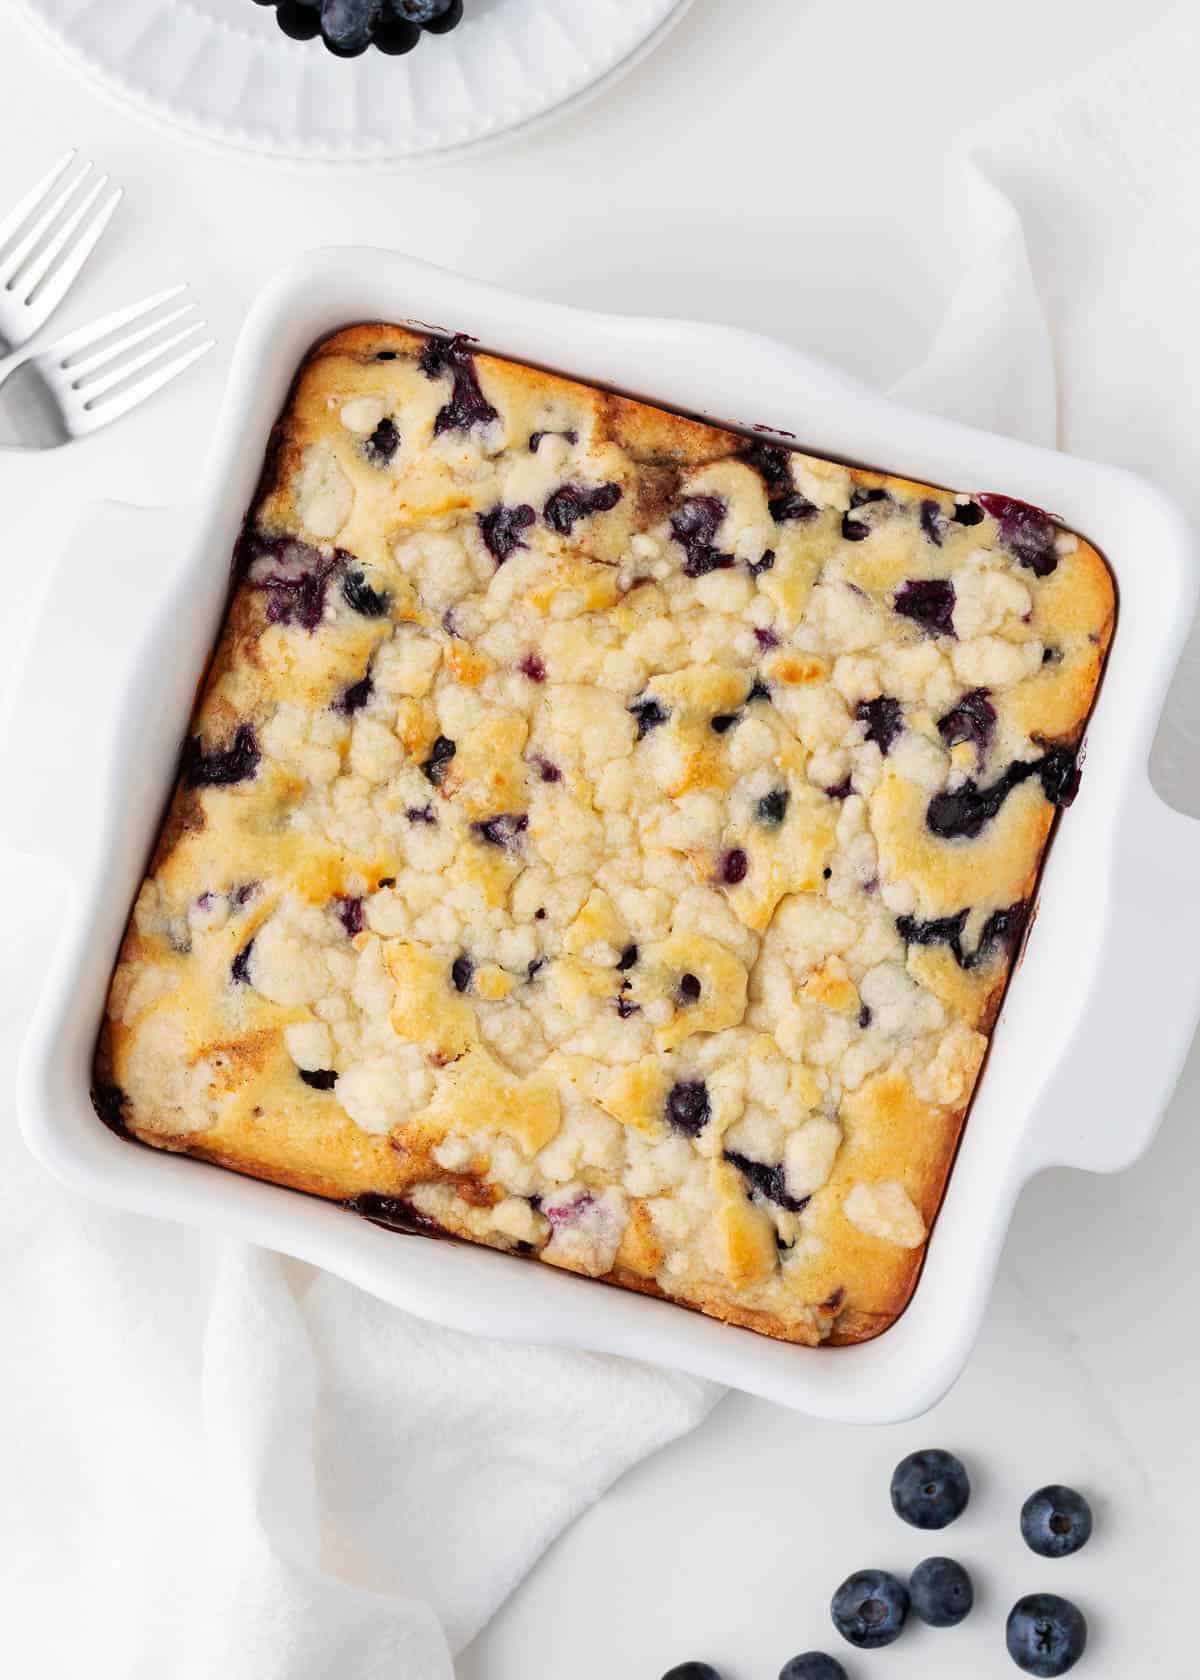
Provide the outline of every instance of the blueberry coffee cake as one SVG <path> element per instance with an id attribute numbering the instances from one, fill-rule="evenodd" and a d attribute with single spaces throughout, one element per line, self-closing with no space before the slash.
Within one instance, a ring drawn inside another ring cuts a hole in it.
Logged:
<path id="1" fill-rule="evenodd" d="M 1114 586 L 1098 552 L 1035 508 L 994 494 L 965 495 L 836 464 L 474 351 L 466 341 L 365 324 L 336 333 L 309 355 L 272 439 L 262 483 L 238 547 L 230 609 L 190 729 L 177 788 L 119 955 L 97 1053 L 95 1103 L 108 1124 L 139 1139 L 339 1201 L 378 1223 L 466 1239 L 669 1299 L 794 1343 L 863 1340 L 893 1321 L 910 1294 L 1031 906 L 1045 843 L 1076 786 L 1078 747 L 1114 623 Z"/>

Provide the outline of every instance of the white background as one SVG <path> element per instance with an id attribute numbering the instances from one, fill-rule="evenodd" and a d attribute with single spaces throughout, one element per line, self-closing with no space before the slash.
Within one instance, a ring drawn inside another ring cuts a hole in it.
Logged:
<path id="1" fill-rule="evenodd" d="M 10 20 L 0 55 L 0 205 L 10 201 L 68 143 L 78 144 L 128 188 L 128 199 L 60 328 L 180 278 L 191 281 L 222 345 L 181 387 L 108 434 L 46 459 L 0 459 L 5 596 L 18 627 L 76 510 L 98 495 L 151 503 L 186 502 L 198 474 L 234 334 L 254 288 L 292 253 L 318 243 L 384 243 L 518 288 L 602 308 L 736 321 L 803 345 L 885 385 L 920 358 L 957 278 L 962 229 L 949 159 L 965 129 L 1152 26 L 1165 0 L 700 0 L 665 46 L 614 91 L 562 122 L 475 159 L 403 173 L 310 171 L 207 152 L 145 127 L 83 86 Z M 909 1680 L 1014 1673 L 1003 1653 L 1003 1612 L 1019 1592 L 1044 1588 L 1076 1595 L 1093 1622 L 1092 1680 L 1192 1674 L 1191 1635 L 1200 1468 L 1195 1413 L 1200 1370 L 1193 1279 L 1200 1274 L 1193 1125 L 1200 1061 L 1195 1054 L 1158 1146 L 1144 1165 L 1112 1181 L 1055 1173 L 1034 1184 L 1019 1208 L 984 1334 L 965 1379 L 932 1417 L 914 1426 L 855 1432 L 814 1425 L 763 1403 L 731 1396 L 698 1432 L 631 1474 L 559 1542 L 459 1664 L 460 1680 L 651 1680 L 684 1656 L 706 1656 L 731 1680 L 772 1680 L 787 1655 L 834 1641 L 825 1610 L 833 1585 L 854 1566 L 908 1567 L 936 1546 L 891 1518 L 886 1485 L 892 1463 L 915 1445 L 950 1444 L 969 1460 L 977 1491 L 969 1514 L 940 1544 L 975 1568 L 978 1612 L 957 1632 L 914 1631 L 889 1653 L 848 1661 L 849 1673 Z M 1098 1535 L 1078 1560 L 1045 1565 L 1023 1550 L 1015 1525 L 1023 1494 L 1050 1478 L 1080 1484 L 1094 1498 Z"/>

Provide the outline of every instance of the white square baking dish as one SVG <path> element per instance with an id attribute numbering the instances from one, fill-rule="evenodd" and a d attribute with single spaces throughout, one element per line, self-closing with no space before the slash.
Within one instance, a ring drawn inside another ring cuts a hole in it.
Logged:
<path id="1" fill-rule="evenodd" d="M 674 1365 L 830 1419 L 893 1422 L 931 1406 L 961 1370 L 979 1325 L 1009 1218 L 1023 1182 L 1050 1164 L 1109 1172 L 1128 1165 L 1151 1143 L 1200 1014 L 1200 830 L 1151 791 L 1146 761 L 1163 699 L 1195 606 L 1199 578 L 1192 535 L 1180 511 L 1153 487 L 1119 470 L 1072 459 L 904 409 L 792 348 L 728 327 L 600 315 L 523 297 L 387 252 L 351 248 L 312 253 L 271 281 L 253 307 L 238 344 L 198 504 L 186 513 L 101 509 L 63 556 L 32 650 L 5 764 L 8 787 L 22 790 L 2 824 L 6 839 L 58 867 L 66 909 L 64 927 L 19 1065 L 19 1114 L 30 1148 L 72 1187 L 116 1205 L 224 1231 L 322 1265 L 407 1310 L 466 1331 L 585 1347 Z M 497 352 L 736 426 L 776 429 L 811 450 L 963 490 L 999 490 L 1048 508 L 1094 541 L 1109 559 L 1121 591 L 1118 628 L 1090 729 L 1081 793 L 1049 852 L 1036 928 L 1010 988 L 914 1299 L 898 1322 L 873 1343 L 809 1350 L 483 1248 L 397 1236 L 316 1198 L 117 1139 L 96 1120 L 88 1096 L 90 1061 L 114 955 L 167 796 L 196 688 L 223 612 L 232 549 L 261 468 L 269 432 L 305 352 L 320 335 L 367 318 L 464 331 Z"/>

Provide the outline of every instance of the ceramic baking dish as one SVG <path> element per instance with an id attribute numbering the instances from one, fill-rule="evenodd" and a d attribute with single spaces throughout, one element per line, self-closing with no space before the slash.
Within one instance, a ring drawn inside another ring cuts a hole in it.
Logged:
<path id="1" fill-rule="evenodd" d="M 1161 803 L 1148 782 L 1147 757 L 1163 698 L 1194 609 L 1198 580 L 1192 536 L 1179 510 L 1157 490 L 1124 472 L 1047 452 L 904 409 L 790 347 L 726 327 L 599 315 L 517 296 L 391 253 L 351 248 L 314 253 L 272 280 L 253 307 L 238 344 L 199 503 L 186 513 L 101 509 L 63 557 L 29 660 L 5 786 L 21 790 L 4 824 L 13 842 L 58 864 L 66 909 L 64 928 L 19 1066 L 20 1120 L 34 1154 L 72 1187 L 114 1204 L 227 1232 L 322 1265 L 403 1308 L 465 1331 L 583 1346 L 678 1366 L 826 1418 L 895 1421 L 931 1406 L 960 1371 L 980 1323 L 1008 1221 L 1022 1184 L 1051 1164 L 1113 1172 L 1147 1148 L 1177 1078 L 1200 1007 L 1200 827 Z M 1119 624 L 1090 731 L 1081 794 L 1049 851 L 1036 928 L 1011 986 L 912 1305 L 884 1336 L 858 1347 L 808 1350 L 482 1247 L 389 1234 L 331 1203 L 117 1139 L 96 1120 L 88 1099 L 89 1068 L 112 961 L 172 780 L 193 697 L 222 614 L 233 542 L 256 485 L 269 432 L 305 352 L 321 334 L 365 318 L 465 331 L 498 352 L 742 428 L 776 429 L 814 451 L 960 489 L 997 489 L 1050 509 L 1101 547 L 1119 580 Z"/>

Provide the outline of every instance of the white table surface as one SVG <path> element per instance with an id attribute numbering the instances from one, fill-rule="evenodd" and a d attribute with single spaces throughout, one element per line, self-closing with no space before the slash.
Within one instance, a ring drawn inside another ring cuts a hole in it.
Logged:
<path id="1" fill-rule="evenodd" d="M 151 503 L 186 501 L 196 477 L 236 329 L 254 288 L 297 249 L 336 241 L 389 244 L 530 291 L 599 307 L 723 319 L 764 329 L 885 383 L 919 357 L 957 274 L 955 205 L 944 163 L 965 127 L 1119 43 L 1166 11 L 1169 0 L 828 0 L 700 0 L 669 43 L 614 91 L 547 130 L 479 157 L 414 173 L 321 173 L 210 153 L 147 128 L 82 84 L 10 19 L 0 60 L 0 205 L 69 142 L 81 146 L 128 188 L 128 199 L 61 328 L 181 277 L 192 282 L 222 344 L 197 374 L 109 434 L 43 459 L 0 458 L 6 592 L 18 624 L 39 593 L 39 558 L 89 500 L 104 496 Z M 769 1680 L 795 1650 L 834 1643 L 825 1608 L 833 1585 L 855 1566 L 909 1567 L 930 1550 L 947 1550 L 975 1567 L 980 1604 L 971 1622 L 953 1633 L 913 1632 L 889 1653 L 848 1661 L 850 1673 L 906 1680 L 1015 1674 L 1003 1653 L 1003 1613 L 1018 1593 L 1046 1588 L 1078 1596 L 1093 1622 L 1089 1680 L 1190 1674 L 1200 1466 L 1194 1405 L 1200 1377 L 1193 1281 L 1200 1273 L 1192 1119 L 1200 1080 L 1195 1053 L 1159 1144 L 1145 1163 L 1115 1180 L 1054 1173 L 1029 1189 L 1016 1216 L 986 1328 L 965 1379 L 931 1417 L 916 1425 L 856 1432 L 813 1424 L 764 1403 L 731 1396 L 701 1430 L 632 1473 L 560 1540 L 461 1661 L 460 1680 L 653 1680 L 675 1660 L 704 1655 L 730 1680 Z M 887 1475 L 904 1451 L 939 1442 L 968 1457 L 977 1489 L 968 1517 L 937 1543 L 899 1525 L 887 1509 Z M 1045 1565 L 1024 1550 L 1015 1526 L 1023 1494 L 1052 1478 L 1084 1486 L 1097 1508 L 1097 1536 L 1080 1559 Z"/>

